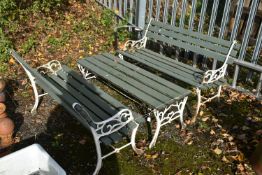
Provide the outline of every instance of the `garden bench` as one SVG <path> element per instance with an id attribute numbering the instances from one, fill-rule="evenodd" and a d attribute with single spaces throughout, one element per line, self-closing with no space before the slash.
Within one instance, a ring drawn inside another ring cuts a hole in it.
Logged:
<path id="1" fill-rule="evenodd" d="M 149 146 L 150 148 L 154 146 L 156 142 L 161 127 L 171 122 L 176 119 L 180 119 L 182 127 L 184 127 L 183 118 L 183 113 L 184 109 L 187 99 L 187 97 L 191 92 L 156 75 L 142 69 L 115 56 L 108 53 L 104 53 L 106 54 L 97 55 L 85 58 L 78 61 L 79 68 L 83 75 L 87 79 L 94 77 L 92 74 L 101 79 L 111 86 L 115 88 L 120 92 L 127 96 L 132 98 L 139 102 L 139 105 L 148 109 L 149 113 L 155 116 L 156 120 L 156 128 L 155 133 L 151 142 Z"/>
<path id="2" fill-rule="evenodd" d="M 137 63 L 145 68 L 154 72 L 159 72 L 170 77 L 187 84 L 196 89 L 198 101 L 195 115 L 191 121 L 194 122 L 199 111 L 200 106 L 213 99 L 220 96 L 222 86 L 225 82 L 224 78 L 228 64 L 232 64 L 241 46 L 234 41 L 232 42 L 191 31 L 157 21 L 151 19 L 143 33 L 143 38 L 139 40 L 130 40 L 125 43 L 125 48 L 123 51 L 119 50 L 117 52 L 119 57 L 133 63 Z M 157 43 L 165 46 L 174 47 L 178 49 L 182 49 L 187 52 L 190 52 L 195 55 L 199 55 L 216 60 L 224 64 L 218 69 L 204 71 L 198 68 L 186 64 L 177 60 L 151 50 L 146 47 L 149 41 L 153 43 Z M 209 89 L 210 88 L 219 87 L 216 95 L 208 98 L 201 95 L 201 90 Z"/>
<path id="3" fill-rule="evenodd" d="M 136 133 L 139 125 L 138 122 L 143 122 L 143 118 L 139 115 L 131 111 L 118 101 L 95 86 L 90 84 L 77 73 L 66 66 L 62 65 L 57 61 L 52 61 L 35 69 L 31 68 L 14 50 L 9 51 L 13 57 L 19 62 L 26 72 L 31 81 L 35 97 L 35 104 L 31 112 L 35 113 L 39 102 L 39 97 L 47 94 L 55 100 L 67 110 L 72 115 L 78 119 L 87 129 L 91 130 L 95 143 L 97 154 L 97 164 L 94 173 L 97 175 L 102 165 L 102 160 L 110 155 L 119 151 L 127 146 L 131 145 L 134 150 L 137 154 L 141 154 L 142 150 L 136 148 L 135 141 Z M 127 144 L 119 148 L 114 148 L 114 150 L 106 155 L 102 155 L 100 142 L 106 145 L 111 145 L 127 137 L 131 131 L 131 141 Z M 38 94 L 36 85 L 42 88 L 46 93 L 41 95 Z"/>

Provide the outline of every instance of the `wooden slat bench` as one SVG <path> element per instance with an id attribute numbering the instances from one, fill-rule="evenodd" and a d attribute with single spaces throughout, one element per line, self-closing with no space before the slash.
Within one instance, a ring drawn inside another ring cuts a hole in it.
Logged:
<path id="1" fill-rule="evenodd" d="M 110 155 L 119 151 L 130 144 L 136 153 L 141 154 L 142 150 L 136 148 L 135 141 L 135 136 L 139 125 L 137 121 L 142 122 L 144 121 L 141 116 L 131 111 L 125 106 L 115 99 L 100 89 L 93 85 L 88 83 L 83 77 L 66 66 L 62 65 L 57 61 L 53 61 L 36 69 L 31 68 L 14 50 L 9 51 L 13 57 L 19 62 L 26 72 L 30 79 L 34 90 L 35 98 L 35 104 L 33 109 L 31 112 L 35 113 L 39 102 L 39 97 L 47 94 L 54 99 L 68 111 L 72 115 L 78 119 L 85 127 L 91 131 L 95 141 L 97 153 L 97 165 L 94 174 L 98 174 L 99 171 L 102 165 L 102 160 Z M 105 155 L 102 155 L 100 143 L 107 145 L 111 145 L 123 139 L 127 138 L 130 132 L 132 132 L 130 141 L 131 142 L 119 148 L 116 148 L 111 152 Z M 36 85 L 42 88 L 46 93 L 41 95 L 38 94 Z"/>
<path id="2" fill-rule="evenodd" d="M 145 29 L 143 38 L 136 41 L 130 40 L 126 42 L 124 51 L 118 50 L 119 57 L 128 61 L 142 66 L 153 72 L 160 72 L 170 77 L 196 88 L 198 98 L 198 102 L 196 112 L 192 122 L 194 122 L 199 111 L 200 106 L 205 103 L 212 100 L 212 99 L 220 96 L 221 88 L 225 82 L 224 77 L 228 64 L 232 64 L 233 60 L 236 56 L 240 47 L 241 46 L 234 41 L 232 42 L 202 34 L 166 24 L 156 21 L 151 20 Z M 219 69 L 204 71 L 200 69 L 181 62 L 176 59 L 173 59 L 146 48 L 148 41 L 178 48 L 179 49 L 183 49 L 187 52 L 191 52 L 196 55 L 196 54 L 216 60 L 224 63 Z M 218 87 L 218 93 L 211 98 L 207 98 L 201 95 L 201 90 L 208 89 L 214 87 Z"/>
<path id="3" fill-rule="evenodd" d="M 85 78 L 85 70 L 91 71 L 95 76 L 100 78 L 107 82 L 116 88 L 123 93 L 139 101 L 140 105 L 146 105 L 152 112 L 156 118 L 157 122 L 156 130 L 152 140 L 150 144 L 150 148 L 154 146 L 158 136 L 161 127 L 179 117 L 182 127 L 184 126 L 183 119 L 183 113 L 184 107 L 186 103 L 187 97 L 191 92 L 164 79 L 156 75 L 142 69 L 136 66 L 118 58 L 108 53 L 103 54 L 85 58 L 78 61 L 79 67 Z"/>

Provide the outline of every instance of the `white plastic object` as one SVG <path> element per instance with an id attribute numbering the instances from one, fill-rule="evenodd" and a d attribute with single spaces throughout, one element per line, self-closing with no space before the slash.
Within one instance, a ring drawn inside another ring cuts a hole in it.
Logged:
<path id="1" fill-rule="evenodd" d="M 29 146 L 10 154 L 4 157 L 0 158 L 0 175 L 66 175 L 66 173 L 63 168 L 61 168 L 55 160 L 38 144 L 33 144 Z"/>

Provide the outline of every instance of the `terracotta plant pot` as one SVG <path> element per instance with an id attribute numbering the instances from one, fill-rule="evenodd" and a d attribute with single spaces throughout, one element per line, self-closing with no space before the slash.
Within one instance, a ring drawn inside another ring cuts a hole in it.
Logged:
<path id="1" fill-rule="evenodd" d="M 0 103 L 0 115 L 4 113 L 6 110 L 6 105 L 4 103 Z"/>
<path id="2" fill-rule="evenodd" d="M 2 79 L 0 79 L 0 92 L 3 92 L 5 88 L 6 84 L 4 80 Z"/>
<path id="3" fill-rule="evenodd" d="M 12 137 L 14 130 L 14 125 L 13 121 L 9 118 L 5 117 L 7 118 L 4 118 L 0 119 L 0 148 L 4 148 L 9 146 L 13 143 L 13 139 Z"/>
<path id="4" fill-rule="evenodd" d="M 6 112 L 5 112 L 1 114 L 0 115 L 0 119 L 4 118 L 8 116 Z"/>
<path id="5" fill-rule="evenodd" d="M 6 97 L 5 99 L 5 93 L 4 92 L 0 92 L 0 103 L 6 102 L 5 101 Z"/>

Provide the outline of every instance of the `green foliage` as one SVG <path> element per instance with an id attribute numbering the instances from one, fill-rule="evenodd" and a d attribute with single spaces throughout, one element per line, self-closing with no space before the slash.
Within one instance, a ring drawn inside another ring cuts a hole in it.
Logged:
<path id="1" fill-rule="evenodd" d="M 16 1 L 14 0 L 0 0 L 0 25 L 3 25 L 8 23 L 8 21 L 10 21 L 14 19 L 16 14 L 15 14 L 14 10 L 15 10 L 17 6 L 16 5 Z"/>
<path id="2" fill-rule="evenodd" d="M 70 38 L 70 34 L 69 33 L 64 31 L 63 33 L 62 31 L 62 36 L 60 37 L 52 37 L 54 36 L 49 37 L 47 41 L 48 43 L 49 44 L 54 47 L 57 48 L 63 46 L 68 42 Z"/>
<path id="3" fill-rule="evenodd" d="M 112 11 L 108 9 L 104 9 L 106 10 L 103 10 L 101 18 L 101 22 L 103 26 L 108 27 L 110 27 L 113 23 L 114 19 L 114 15 Z"/>
<path id="4" fill-rule="evenodd" d="M 9 58 L 8 49 L 12 47 L 12 43 L 4 34 L 1 28 L 0 29 L 0 63 L 2 63 L 8 61 Z"/>
<path id="5" fill-rule="evenodd" d="M 48 13 L 49 12 L 54 9 L 61 7 L 62 5 L 67 3 L 67 0 L 38 0 L 34 1 L 32 6 L 33 10 L 34 11 L 36 12 L 40 11 Z"/>
<path id="6" fill-rule="evenodd" d="M 37 43 L 35 38 L 33 37 L 35 36 L 30 36 L 32 37 L 29 37 L 27 41 L 23 43 L 23 45 L 21 47 L 23 51 L 22 51 L 24 54 L 27 53 L 36 46 L 36 42 Z"/>

